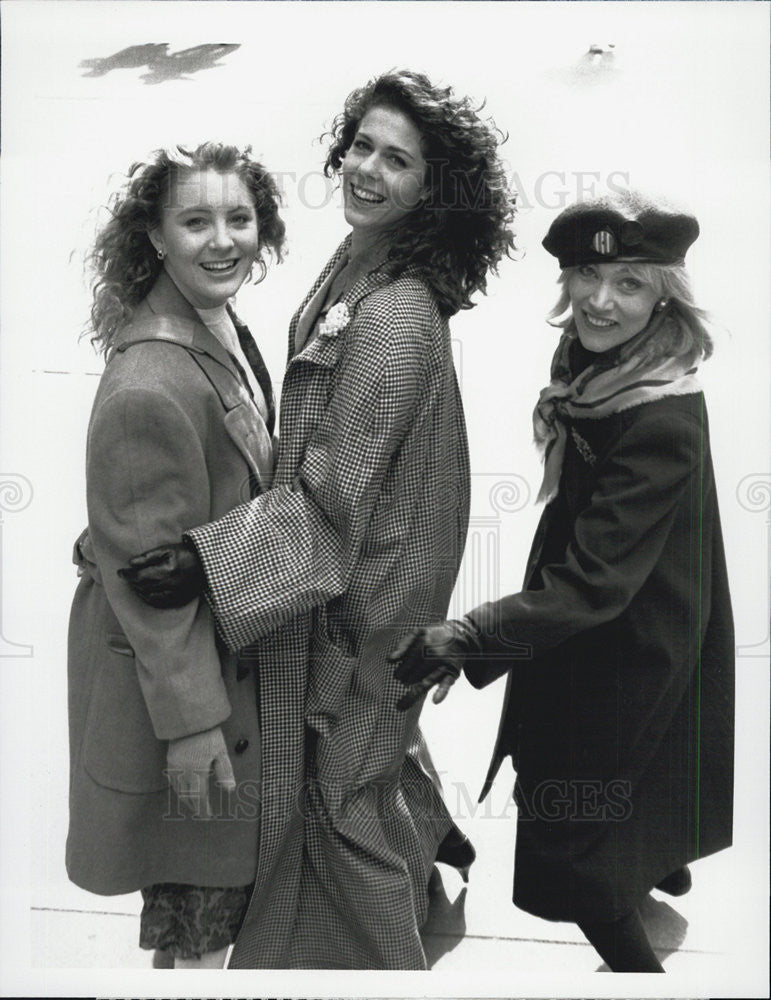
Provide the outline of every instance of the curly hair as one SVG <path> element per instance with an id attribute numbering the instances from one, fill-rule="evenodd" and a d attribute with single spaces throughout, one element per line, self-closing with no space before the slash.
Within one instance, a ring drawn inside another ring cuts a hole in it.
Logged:
<path id="1" fill-rule="evenodd" d="M 687 364 L 691 364 L 698 359 L 707 360 L 713 352 L 713 340 L 708 328 L 709 316 L 706 311 L 696 306 L 689 273 L 683 264 L 673 264 L 669 265 L 639 262 L 625 262 L 631 274 L 643 282 L 652 286 L 657 294 L 668 300 L 671 305 L 672 322 L 665 323 L 647 346 L 644 361 L 666 356 L 680 358 Z M 569 283 L 570 277 L 577 267 L 569 267 L 562 270 L 558 279 L 560 287 L 559 298 L 547 317 L 549 324 L 576 334 L 576 327 L 572 312 L 564 315 L 570 309 Z"/>
<path id="2" fill-rule="evenodd" d="M 251 158 L 251 146 L 241 150 L 235 146 L 206 141 L 192 151 L 181 147 L 157 150 L 144 162 L 134 163 L 129 170 L 125 186 L 113 195 L 108 206 L 109 217 L 98 233 L 86 262 L 92 274 L 91 340 L 102 353 L 108 350 L 118 329 L 130 319 L 134 311 L 150 290 L 163 266 L 147 234 L 161 223 L 162 206 L 173 178 L 190 171 L 211 169 L 221 173 L 232 171 L 239 176 L 251 194 L 258 218 L 259 232 L 258 281 L 264 277 L 266 267 L 265 254 L 281 261 L 286 227 L 279 215 L 280 194 L 274 179 L 261 164 Z"/>
<path id="3" fill-rule="evenodd" d="M 497 149 L 506 138 L 490 119 L 483 120 L 469 98 L 455 96 L 451 88 L 434 86 L 424 74 L 395 69 L 377 77 L 350 94 L 328 133 L 331 140 L 323 172 L 328 176 L 339 170 L 364 116 L 373 107 L 387 107 L 404 113 L 420 132 L 427 166 L 425 182 L 429 192 L 427 198 L 398 224 L 388 254 L 388 268 L 395 278 L 409 266 L 414 267 L 433 291 L 441 313 L 448 316 L 472 307 L 471 297 L 477 290 L 485 291 L 488 271 L 496 272 L 499 261 L 514 249 L 514 202 Z"/>

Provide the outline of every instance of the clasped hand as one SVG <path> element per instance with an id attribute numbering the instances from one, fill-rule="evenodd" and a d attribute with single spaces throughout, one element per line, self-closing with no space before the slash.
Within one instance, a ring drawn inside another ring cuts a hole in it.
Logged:
<path id="1" fill-rule="evenodd" d="M 117 574 L 127 582 L 139 597 L 148 604 L 157 608 L 174 608 L 183 606 L 202 593 L 206 585 L 205 574 L 198 554 L 191 543 L 185 541 L 158 547 L 131 558 L 127 567 L 118 569 Z"/>
<path id="2" fill-rule="evenodd" d="M 458 677 L 468 656 L 477 648 L 476 632 L 471 622 L 465 619 L 458 621 L 452 620 L 411 630 L 404 636 L 388 656 L 389 661 L 399 664 L 394 671 L 394 678 L 410 688 L 397 703 L 398 710 L 404 711 L 410 708 L 433 687 L 437 687 L 432 700 L 437 704 L 444 700 L 450 688 Z"/>

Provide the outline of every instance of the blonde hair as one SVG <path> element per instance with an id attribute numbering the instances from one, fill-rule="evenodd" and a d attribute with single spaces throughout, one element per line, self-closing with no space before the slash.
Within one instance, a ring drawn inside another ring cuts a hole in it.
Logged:
<path id="1" fill-rule="evenodd" d="M 650 358 L 667 356 L 681 358 L 688 364 L 700 359 L 705 360 L 711 356 L 714 344 L 709 329 L 709 315 L 695 304 L 690 277 L 683 264 L 659 264 L 644 262 L 623 261 L 633 276 L 653 287 L 660 296 L 671 304 L 671 316 L 676 321 L 663 324 L 660 330 L 647 346 L 646 357 Z M 569 283 L 571 275 L 582 265 L 562 269 L 558 281 L 560 291 L 558 300 L 546 317 L 550 325 L 575 333 L 576 329 L 570 306 Z"/>

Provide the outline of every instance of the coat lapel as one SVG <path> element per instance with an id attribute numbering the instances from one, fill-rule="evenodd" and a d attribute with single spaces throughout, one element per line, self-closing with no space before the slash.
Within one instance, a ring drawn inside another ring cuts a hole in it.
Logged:
<path id="1" fill-rule="evenodd" d="M 344 239 L 326 265 L 290 321 L 288 343 L 288 354 L 287 363 L 290 364 L 296 355 L 295 346 L 298 325 L 311 300 L 332 272 L 336 268 L 342 257 L 348 253 L 351 239 L 350 235 Z"/>
<path id="2" fill-rule="evenodd" d="M 272 481 L 274 459 L 271 432 L 262 419 L 239 375 L 230 354 L 201 321 L 198 315 L 166 274 L 162 272 L 148 296 L 116 340 L 113 353 L 122 352 L 140 341 L 156 340 L 177 344 L 187 350 L 217 393 L 225 410 L 224 425 L 229 436 L 244 459 L 262 491 L 269 489 Z M 248 330 L 240 321 L 236 328 L 243 345 L 247 335 L 253 346 L 252 356 L 260 354 Z M 270 410 L 269 417 L 275 414 L 269 378 L 266 384 L 269 391 L 266 397 Z M 267 379 L 267 371 L 260 355 L 259 359 Z M 252 365 L 252 357 L 247 353 L 247 358 Z M 259 381 L 261 375 L 255 370 Z"/>
<path id="3" fill-rule="evenodd" d="M 255 478 L 260 492 L 266 492 L 272 485 L 274 461 L 273 441 L 266 425 L 250 400 L 243 400 L 226 412 L 224 423 L 226 429 L 233 442 L 241 453 Z"/>
<path id="4" fill-rule="evenodd" d="M 295 354 L 299 354 L 307 343 L 331 285 L 337 275 L 347 263 L 347 255 L 338 255 L 336 262 L 327 275 L 306 303 L 299 316 L 295 334 Z"/>
<path id="5" fill-rule="evenodd" d="M 247 325 L 242 322 L 230 305 L 228 311 L 232 319 L 243 351 L 262 391 L 268 410 L 266 423 L 269 434 L 273 435 L 276 414 L 275 397 L 270 376 L 260 351 Z"/>
<path id="6" fill-rule="evenodd" d="M 326 266 L 294 316 L 290 326 L 289 351 L 289 365 L 298 360 L 324 367 L 334 367 L 337 363 L 340 351 L 348 328 L 333 334 L 319 334 L 295 354 L 295 343 L 307 339 L 324 299 L 329 282 L 333 279 L 350 245 L 350 235 L 342 243 Z M 363 298 L 394 280 L 384 267 L 362 276 L 341 300 L 348 308 L 352 322 L 358 305 Z"/>

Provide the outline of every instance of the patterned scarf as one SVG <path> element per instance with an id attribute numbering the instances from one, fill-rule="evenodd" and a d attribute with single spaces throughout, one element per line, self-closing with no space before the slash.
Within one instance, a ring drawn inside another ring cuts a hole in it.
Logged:
<path id="1" fill-rule="evenodd" d="M 671 305 L 655 315 L 645 330 L 586 368 L 574 377 L 570 369 L 569 358 L 570 348 L 577 335 L 574 331 L 566 331 L 561 338 L 551 364 L 551 383 L 541 391 L 533 416 L 534 439 L 544 459 L 544 476 L 537 500 L 548 503 L 557 494 L 567 438 L 566 419 L 599 419 L 626 409 L 672 395 L 700 392 L 700 385 L 695 375 L 698 365 L 693 362 L 687 370 L 682 359 L 667 356 L 650 358 L 645 349 L 666 323 L 678 323 Z"/>

